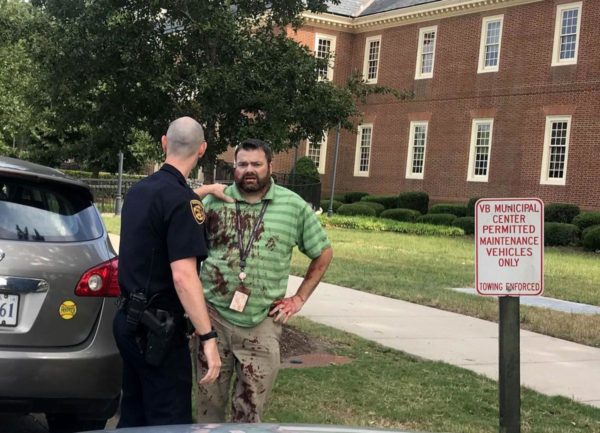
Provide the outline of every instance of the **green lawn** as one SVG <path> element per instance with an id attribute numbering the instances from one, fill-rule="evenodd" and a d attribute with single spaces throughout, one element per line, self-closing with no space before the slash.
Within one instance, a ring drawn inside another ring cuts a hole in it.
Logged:
<path id="1" fill-rule="evenodd" d="M 465 433 L 494 433 L 498 431 L 498 387 L 497 382 L 467 370 L 439 362 L 427 361 L 301 318 L 294 318 L 291 324 L 304 332 L 327 342 L 335 354 L 351 357 L 352 362 L 344 365 L 299 369 L 282 369 L 268 404 L 264 422 L 283 422 L 316 423 L 408 429 L 418 431 Z M 399 298 L 496 319 L 497 301 L 455 293 L 445 288 L 473 286 L 473 238 L 456 238 L 413 236 L 388 233 L 362 232 L 339 229 L 327 229 L 334 246 L 335 258 L 326 277 L 327 281 Z M 600 433 L 600 409 L 576 403 L 564 397 L 550 397 L 522 388 L 521 431 L 525 433 Z M 553 296 L 599 304 L 598 290 L 600 279 L 596 256 L 572 250 L 546 249 L 546 276 L 547 292 Z M 536 309 L 521 307 L 524 325 L 548 333 L 557 331 L 555 321 L 576 322 L 577 318 L 568 314 L 565 319 L 558 313 L 544 313 Z M 575 333 L 573 323 L 565 323 L 566 334 L 582 335 L 584 326 L 597 330 L 600 326 L 588 317 L 581 319 L 581 329 Z M 293 270 L 298 274 L 306 268 L 307 260 L 300 254 L 294 254 Z M 111 232 L 119 233 L 119 218 L 103 217 Z"/>
<path id="2" fill-rule="evenodd" d="M 426 361 L 306 320 L 294 318 L 291 325 L 330 343 L 336 354 L 350 357 L 354 361 L 344 365 L 302 369 L 282 369 L 269 402 L 264 422 L 323 423 L 374 427 L 401 428 L 420 431 L 468 433 L 493 433 L 498 431 L 498 386 L 496 382 L 470 371 L 439 362 Z M 600 409 L 575 403 L 564 397 L 548 397 L 528 389 L 522 388 L 521 429 L 522 433 L 600 433 Z"/>
<path id="3" fill-rule="evenodd" d="M 386 232 L 371 232 L 333 228 L 327 228 L 334 250 L 334 259 L 324 278 L 327 282 L 465 314 L 489 320 L 497 320 L 498 303 L 496 299 L 459 293 L 447 289 L 455 287 L 474 287 L 474 237 L 419 236 Z M 545 296 L 600 306 L 600 255 L 571 248 L 560 248 L 546 247 L 545 252 Z M 600 347 L 600 315 L 590 316 L 568 314 L 540 308 L 521 306 L 522 326 L 531 330 L 593 346 Z M 292 274 L 303 275 L 309 260 L 296 251 L 293 259 Z"/>
<path id="4" fill-rule="evenodd" d="M 454 287 L 474 287 L 474 237 L 421 236 L 396 233 L 327 228 L 334 250 L 334 259 L 323 281 L 374 293 L 494 321 L 498 319 L 498 303 L 495 299 L 458 293 L 448 289 Z M 600 255 L 571 248 L 546 247 L 545 252 L 545 296 L 600 306 Z M 591 316 L 571 314 L 533 307 L 521 306 L 521 318 L 522 328 L 600 348 L 600 315 Z M 303 275 L 309 260 L 296 250 L 292 264 L 292 274 Z M 119 234 L 120 217 L 104 216 L 104 220 L 110 232 Z"/>

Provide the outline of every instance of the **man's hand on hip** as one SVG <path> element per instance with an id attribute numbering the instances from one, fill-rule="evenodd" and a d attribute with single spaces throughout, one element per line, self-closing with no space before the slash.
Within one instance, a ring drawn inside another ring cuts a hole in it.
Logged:
<path id="1" fill-rule="evenodd" d="M 269 311 L 269 316 L 274 317 L 275 322 L 281 321 L 285 324 L 292 316 L 299 312 L 304 304 L 304 300 L 300 297 L 302 296 L 296 294 L 294 296 L 275 301 L 273 304 L 273 308 Z"/>

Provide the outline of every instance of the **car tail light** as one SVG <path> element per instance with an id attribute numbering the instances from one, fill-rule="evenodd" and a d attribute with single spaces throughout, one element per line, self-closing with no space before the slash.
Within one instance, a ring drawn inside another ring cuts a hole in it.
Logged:
<path id="1" fill-rule="evenodd" d="M 120 295 L 120 289 L 118 283 L 118 258 L 114 258 L 86 271 L 80 279 L 74 294 L 79 296 L 104 297 L 115 297 Z"/>

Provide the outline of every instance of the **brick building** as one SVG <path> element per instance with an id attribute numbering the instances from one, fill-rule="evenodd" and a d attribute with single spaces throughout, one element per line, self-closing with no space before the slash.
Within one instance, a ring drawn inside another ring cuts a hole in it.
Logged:
<path id="1" fill-rule="evenodd" d="M 364 191 L 374 194 L 396 194 L 402 191 L 426 191 L 432 202 L 464 202 L 471 197 L 538 197 L 547 202 L 574 202 L 584 209 L 600 210 L 600 0 L 565 1 L 561 0 L 343 0 L 326 14 L 306 14 L 305 26 L 291 36 L 315 51 L 316 55 L 329 51 L 336 53 L 329 70 L 320 72 L 338 85 L 344 85 L 353 70 L 360 70 L 367 81 L 414 92 L 414 99 L 399 101 L 390 96 L 371 96 L 366 104 L 360 107 L 364 114 L 356 133 L 341 131 L 335 192 Z M 319 165 L 325 195 L 331 189 L 336 131 L 331 129 L 321 145 L 303 144 L 296 153 L 311 156 Z M 294 159 L 294 150 L 275 157 L 274 171 L 289 171 Z"/>

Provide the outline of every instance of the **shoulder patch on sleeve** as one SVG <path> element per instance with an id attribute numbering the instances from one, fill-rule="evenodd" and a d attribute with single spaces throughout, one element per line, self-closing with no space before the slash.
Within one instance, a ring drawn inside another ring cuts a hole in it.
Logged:
<path id="1" fill-rule="evenodd" d="M 194 199 L 190 201 L 191 210 L 193 215 L 195 219 L 198 224 L 202 224 L 205 220 L 205 214 L 203 206 L 201 201 L 196 199 Z"/>

